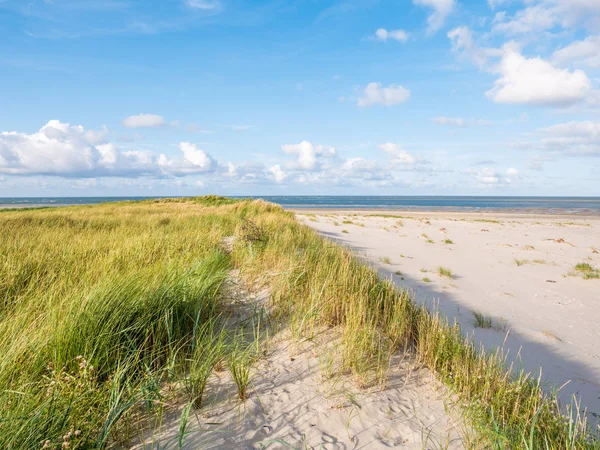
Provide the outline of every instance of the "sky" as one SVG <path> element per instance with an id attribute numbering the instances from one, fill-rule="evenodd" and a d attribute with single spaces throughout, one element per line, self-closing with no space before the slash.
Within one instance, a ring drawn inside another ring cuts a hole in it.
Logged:
<path id="1" fill-rule="evenodd" d="M 47 196 L 274 195 L 487 195 L 600 196 L 600 0 L 45 0 L 0 0 L 0 197 Z"/>

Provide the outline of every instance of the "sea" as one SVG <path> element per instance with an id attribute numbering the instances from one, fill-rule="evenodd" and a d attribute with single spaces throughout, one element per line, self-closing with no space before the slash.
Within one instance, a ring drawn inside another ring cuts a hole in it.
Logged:
<path id="1" fill-rule="evenodd" d="M 236 198 L 260 198 L 281 205 L 286 208 L 307 209 L 354 209 L 377 210 L 454 211 L 474 212 L 501 211 L 528 212 L 542 214 L 600 215 L 600 197 L 528 197 L 500 196 L 251 196 L 230 196 Z M 100 203 L 131 200 L 155 199 L 160 197 L 38 197 L 0 198 L 0 208 L 46 207 L 55 206 L 96 204 Z"/>

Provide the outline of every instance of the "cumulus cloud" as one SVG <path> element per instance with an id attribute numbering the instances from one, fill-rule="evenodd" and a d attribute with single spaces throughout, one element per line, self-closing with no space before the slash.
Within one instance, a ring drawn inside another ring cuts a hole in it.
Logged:
<path id="1" fill-rule="evenodd" d="M 586 65 L 593 68 L 600 68 L 600 35 L 590 36 L 583 40 L 573 42 L 566 46 L 554 52 L 552 59 L 557 65 L 563 65 L 572 63 Z"/>
<path id="2" fill-rule="evenodd" d="M 432 34 L 442 28 L 448 16 L 453 10 L 456 4 L 456 0 L 412 0 L 415 5 L 427 7 L 433 10 L 431 14 L 429 15 L 427 20 L 428 24 L 427 30 L 428 34 Z"/>
<path id="3" fill-rule="evenodd" d="M 51 120 L 37 132 L 30 134 L 11 132 L 0 132 L 0 173 L 11 174 L 37 174 L 71 176 L 90 176 L 101 174 L 109 176 L 132 172 L 145 172 L 151 169 L 151 157 L 147 152 L 133 151 L 120 151 L 112 144 L 105 141 L 107 130 L 87 131 L 81 126 L 75 126 L 55 120 Z"/>
<path id="4" fill-rule="evenodd" d="M 304 170 L 313 170 L 318 168 L 319 159 L 322 157 L 332 157 L 336 155 L 336 149 L 332 147 L 326 147 L 319 145 L 315 146 L 311 143 L 307 141 L 303 141 L 298 144 L 283 144 L 282 149 L 285 153 L 297 156 L 297 161 L 292 164 L 292 168 Z"/>
<path id="5" fill-rule="evenodd" d="M 129 116 L 122 121 L 123 125 L 128 128 L 148 128 L 159 127 L 165 125 L 165 120 L 162 116 L 153 114 L 145 114 L 141 113 L 143 114 Z"/>
<path id="6" fill-rule="evenodd" d="M 375 33 L 375 38 L 380 41 L 385 42 L 388 40 L 395 40 L 404 43 L 406 43 L 408 39 L 408 33 L 405 31 L 400 29 L 394 30 L 387 30 L 383 28 L 379 28 Z"/>
<path id="7" fill-rule="evenodd" d="M 0 132 L 0 173 L 16 175 L 51 175 L 67 177 L 103 177 L 174 176 L 213 171 L 216 167 L 216 162 L 212 157 L 192 144 L 184 142 L 180 143 L 180 149 L 184 156 L 171 158 L 161 153 L 157 158 L 152 152 L 137 150 L 122 150 L 106 140 L 107 130 L 96 131 L 92 130 L 87 131 L 81 126 L 75 126 L 55 120 L 51 120 L 37 132 L 30 134 L 11 132 Z"/>
<path id="8" fill-rule="evenodd" d="M 520 176 L 519 175 L 519 170 L 515 168 L 511 167 L 512 168 L 508 168 L 506 172 L 507 176 L 514 177 Z"/>
<path id="9" fill-rule="evenodd" d="M 177 157 L 171 158 L 164 154 L 160 154 L 157 160 L 157 164 L 161 171 L 175 175 L 185 175 L 209 172 L 213 171 L 216 167 L 216 161 L 207 153 L 195 145 L 188 142 L 181 142 L 178 146 L 184 157 Z"/>
<path id="10" fill-rule="evenodd" d="M 392 163 L 399 164 L 413 164 L 416 162 L 416 158 L 412 156 L 409 152 L 403 150 L 401 146 L 394 143 L 388 142 L 384 144 L 378 145 L 378 147 L 389 155 Z"/>
<path id="11" fill-rule="evenodd" d="M 274 178 L 276 183 L 281 183 L 285 180 L 286 176 L 285 172 L 282 170 L 279 164 L 276 165 L 271 167 L 269 170 L 272 174 Z"/>
<path id="12" fill-rule="evenodd" d="M 570 71 L 566 69 L 555 68 L 552 64 L 540 58 L 526 58 L 512 44 L 503 46 L 503 55 L 498 70 L 501 76 L 495 83 L 494 87 L 485 94 L 498 103 L 526 104 L 540 106 L 566 107 L 582 101 L 591 93 L 591 82 L 583 71 L 579 70 Z"/>
<path id="13" fill-rule="evenodd" d="M 382 87 L 381 83 L 371 82 L 366 87 L 363 92 L 363 94 L 358 100 L 358 107 L 368 107 L 379 104 L 381 105 L 390 106 L 402 103 L 406 101 L 410 98 L 410 91 L 402 86 L 400 85 L 392 84 L 387 87 Z"/>

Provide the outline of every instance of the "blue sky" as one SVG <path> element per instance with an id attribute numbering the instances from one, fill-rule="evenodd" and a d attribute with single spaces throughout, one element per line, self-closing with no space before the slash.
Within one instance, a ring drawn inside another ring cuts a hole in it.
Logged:
<path id="1" fill-rule="evenodd" d="M 0 0 L 0 196 L 267 194 L 498 195 L 600 195 L 600 0 L 255 0 Z"/>

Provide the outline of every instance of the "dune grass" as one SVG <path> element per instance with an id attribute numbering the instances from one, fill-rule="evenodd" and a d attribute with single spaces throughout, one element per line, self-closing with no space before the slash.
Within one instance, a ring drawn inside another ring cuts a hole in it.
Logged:
<path id="1" fill-rule="evenodd" d="M 220 364 L 229 367 L 242 401 L 250 395 L 251 367 L 260 350 L 251 340 L 240 338 L 238 329 L 223 327 L 223 287 L 230 270 L 239 269 L 249 283 L 269 288 L 271 316 L 298 336 L 311 337 L 319 328 L 334 328 L 340 332 L 340 370 L 350 373 L 364 386 L 382 383 L 394 353 L 409 351 L 453 390 L 477 434 L 470 448 L 530 448 L 561 449 L 598 448 L 574 407 L 568 418 L 553 397 L 542 393 L 539 381 L 521 372 L 508 373 L 501 353 L 485 354 L 464 337 L 460 328 L 416 305 L 407 291 L 402 291 L 354 258 L 352 253 L 322 238 L 280 208 L 262 201 L 209 198 L 158 200 L 3 213 L 0 217 L 0 251 L 3 263 L 0 272 L 0 449 L 60 448 L 67 438 L 70 448 L 99 448 L 124 446 L 137 431 L 159 420 L 167 392 L 181 390 L 189 395 L 190 406 L 201 408 L 207 379 Z M 236 236 L 231 249 L 225 248 L 223 238 Z"/>
<path id="2" fill-rule="evenodd" d="M 575 272 L 581 275 L 585 279 L 600 279 L 600 271 L 588 263 L 578 263 L 575 267 Z"/>
<path id="3" fill-rule="evenodd" d="M 441 276 L 449 278 L 453 278 L 454 276 L 450 268 L 440 266 L 439 268 L 438 266 L 438 274 Z"/>

